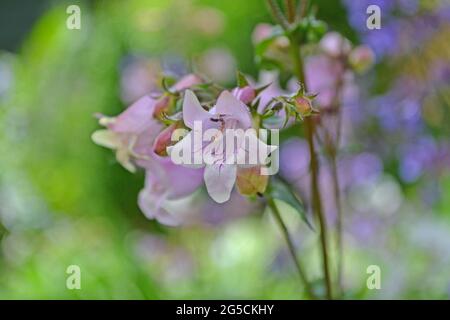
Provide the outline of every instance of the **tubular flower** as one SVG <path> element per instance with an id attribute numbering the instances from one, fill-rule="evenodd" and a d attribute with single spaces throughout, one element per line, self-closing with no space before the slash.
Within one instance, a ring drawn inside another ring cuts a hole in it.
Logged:
<path id="1" fill-rule="evenodd" d="M 145 187 L 139 194 L 139 206 L 147 217 L 168 225 L 176 225 L 182 222 L 181 218 L 176 216 L 176 209 L 171 202 L 186 197 L 193 193 L 202 184 L 202 170 L 188 168 L 176 165 L 165 155 L 165 148 L 170 142 L 168 138 L 179 123 L 175 123 L 166 128 L 156 117 L 158 111 L 165 96 L 164 95 L 159 99 L 154 99 L 147 95 L 138 100 L 116 117 L 101 116 L 99 121 L 106 129 L 97 130 L 92 135 L 92 140 L 99 145 L 115 150 L 118 162 L 130 172 L 135 172 L 137 167 L 143 168 L 146 172 L 146 180 Z M 188 85 L 192 84 L 194 79 L 190 77 L 183 85 L 179 84 L 175 90 L 183 90 Z M 183 181 L 182 185 L 177 181 Z"/>
<path id="2" fill-rule="evenodd" d="M 208 193 L 216 202 L 221 203 L 227 201 L 235 183 L 238 172 L 237 167 L 250 167 L 265 164 L 270 153 L 275 150 L 276 146 L 269 146 L 258 138 L 255 131 L 251 129 L 252 125 L 252 118 L 246 105 L 226 90 L 221 93 L 214 107 L 207 111 L 203 108 L 194 93 L 187 89 L 183 103 L 183 121 L 192 131 L 170 149 L 171 159 L 184 159 L 178 163 L 185 165 L 198 165 L 205 168 L 204 173 L 204 180 Z M 197 137 L 206 129 L 200 141 Z"/>
<path id="3" fill-rule="evenodd" d="M 157 100 L 145 95 L 127 108 L 123 113 L 116 117 L 112 117 L 100 116 L 99 123 L 107 128 L 95 131 L 92 135 L 92 140 L 97 144 L 115 150 L 117 161 L 130 172 L 136 172 L 135 162 L 131 159 L 146 159 L 148 156 L 146 146 L 151 145 L 154 140 L 163 127 L 153 116 Z"/>

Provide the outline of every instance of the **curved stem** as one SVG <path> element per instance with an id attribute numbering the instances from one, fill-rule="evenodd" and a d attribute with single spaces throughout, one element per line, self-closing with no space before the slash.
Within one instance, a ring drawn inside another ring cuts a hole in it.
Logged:
<path id="1" fill-rule="evenodd" d="M 276 205 L 272 197 L 267 197 L 267 202 L 270 208 L 272 213 L 280 228 L 289 250 L 291 256 L 293 260 L 296 267 L 298 273 L 305 287 L 305 290 L 310 299 L 317 299 L 312 289 L 312 287 L 307 278 L 303 268 L 297 256 L 293 243 L 286 226 Z"/>

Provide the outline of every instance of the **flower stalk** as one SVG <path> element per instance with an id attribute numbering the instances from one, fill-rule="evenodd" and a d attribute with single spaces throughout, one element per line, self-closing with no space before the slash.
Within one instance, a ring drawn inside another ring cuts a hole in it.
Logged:
<path id="1" fill-rule="evenodd" d="M 333 299 L 332 286 L 332 282 L 330 272 L 330 267 L 328 249 L 328 236 L 326 219 L 322 207 L 322 203 L 318 184 L 319 168 L 314 141 L 315 125 L 312 118 L 308 117 L 305 120 L 305 134 L 308 144 L 310 155 L 311 187 L 312 209 L 319 223 L 320 229 L 320 238 L 323 270 L 326 287 L 326 295 L 327 299 Z M 290 42 L 290 49 L 294 63 L 294 73 L 307 91 L 303 62 L 300 50 L 300 44 L 296 38 L 290 34 L 289 38 Z M 285 19 L 276 1 L 272 0 L 267 0 L 270 8 L 274 17 L 281 25 L 289 35 L 289 24 L 284 23 Z M 290 4 L 286 8 L 295 8 L 294 1 L 293 0 L 289 0 Z"/>
<path id="2" fill-rule="evenodd" d="M 286 225 L 283 220 L 273 198 L 267 195 L 267 203 L 276 221 L 280 228 L 282 234 L 285 240 L 290 254 L 295 265 L 297 271 L 305 287 L 306 293 L 310 299 L 315 299 L 317 298 L 313 290 L 312 286 L 308 280 L 304 270 L 300 261 L 297 256 L 295 248 Z"/>

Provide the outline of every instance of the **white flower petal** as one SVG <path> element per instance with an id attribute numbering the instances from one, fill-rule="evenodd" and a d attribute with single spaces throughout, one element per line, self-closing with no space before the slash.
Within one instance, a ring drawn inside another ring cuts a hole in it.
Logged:
<path id="1" fill-rule="evenodd" d="M 119 163 L 126 169 L 130 172 L 133 173 L 137 172 L 136 171 L 136 168 L 130 159 L 130 155 L 129 151 L 125 148 L 118 148 L 116 152 L 116 158 Z"/>
<path id="2" fill-rule="evenodd" d="M 204 174 L 204 178 L 206 187 L 209 194 L 213 200 L 219 203 L 226 202 L 230 197 L 231 192 L 233 188 L 236 178 L 236 173 L 237 169 L 235 165 L 219 164 L 215 164 L 217 165 L 206 166 Z"/>
<path id="3" fill-rule="evenodd" d="M 252 132 L 248 132 L 245 137 L 240 140 L 240 144 L 236 156 L 236 160 L 240 167 L 250 167 L 256 165 L 262 165 L 266 164 L 268 156 L 279 147 L 272 145 L 268 145 L 256 136 L 256 134 Z"/>
<path id="4" fill-rule="evenodd" d="M 220 95 L 217 101 L 216 106 L 215 112 L 218 114 L 223 114 L 228 115 L 238 120 L 244 128 L 248 128 L 252 126 L 252 121 L 250 113 L 246 105 L 235 97 L 228 91 L 223 91 Z"/>
<path id="5" fill-rule="evenodd" d="M 155 194 L 152 190 L 144 189 L 140 191 L 138 198 L 138 203 L 139 207 L 146 217 L 150 219 L 155 219 L 159 222 L 166 225 L 171 226 L 177 226 L 182 222 L 176 217 L 163 208 L 163 206 L 166 200 L 164 194 Z"/>
<path id="6" fill-rule="evenodd" d="M 199 101 L 195 95 L 191 90 L 186 90 L 185 93 L 183 103 L 183 120 L 186 126 L 193 130 L 194 126 L 194 121 L 203 121 L 211 117 L 211 114 L 202 107 Z"/>
<path id="7" fill-rule="evenodd" d="M 110 130 L 105 129 L 101 129 L 94 132 L 91 136 L 91 138 L 95 144 L 108 148 L 113 149 L 119 148 L 120 142 L 119 138 L 117 134 Z"/>

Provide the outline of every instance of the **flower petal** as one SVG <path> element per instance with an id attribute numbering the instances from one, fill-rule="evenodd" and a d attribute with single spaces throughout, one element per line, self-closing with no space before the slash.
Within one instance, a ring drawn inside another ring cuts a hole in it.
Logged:
<path id="1" fill-rule="evenodd" d="M 203 169 L 188 167 L 174 164 L 169 157 L 160 157 L 155 155 L 154 157 L 159 165 L 159 171 L 162 176 L 160 178 L 166 187 L 167 189 L 167 199 L 176 199 L 188 196 L 197 190 L 203 182 Z"/>
<path id="2" fill-rule="evenodd" d="M 202 83 L 202 81 L 200 77 L 194 74 L 188 74 L 183 77 L 178 81 L 177 81 L 171 89 L 177 91 L 181 91 L 189 88 L 195 85 Z"/>
<path id="3" fill-rule="evenodd" d="M 194 121 L 203 121 L 210 118 L 211 114 L 202 107 L 199 101 L 195 95 L 191 90 L 186 90 L 185 92 L 183 104 L 183 120 L 186 126 L 193 130 L 194 126 Z"/>
<path id="4" fill-rule="evenodd" d="M 131 161 L 129 151 L 125 148 L 118 148 L 116 152 L 116 158 L 119 163 L 126 169 L 130 172 L 133 173 L 137 172 L 136 171 L 136 168 L 132 162 Z"/>
<path id="5" fill-rule="evenodd" d="M 189 168 L 201 168 L 204 166 L 203 159 L 203 144 L 197 145 L 194 140 L 194 133 L 195 132 L 191 131 L 184 137 L 178 142 L 175 145 L 167 147 L 167 152 L 169 156 L 171 161 L 176 165 L 180 165 Z"/>
<path id="6" fill-rule="evenodd" d="M 213 200 L 219 203 L 226 202 L 230 197 L 231 192 L 233 188 L 236 178 L 236 173 L 237 169 L 235 165 L 219 164 L 214 165 L 206 166 L 204 174 L 204 178 L 206 187 L 209 194 Z"/>
<path id="7" fill-rule="evenodd" d="M 250 113 L 246 105 L 235 97 L 228 91 L 223 91 L 220 95 L 217 101 L 216 106 L 215 112 L 218 114 L 223 114 L 228 115 L 238 120 L 244 128 L 248 128 L 252 126 L 252 121 Z"/>
<path id="8" fill-rule="evenodd" d="M 138 197 L 138 203 L 139 207 L 146 217 L 150 219 L 155 219 L 159 222 L 166 225 L 171 226 L 177 226 L 182 222 L 176 217 L 163 208 L 163 203 L 165 202 L 165 198 L 164 194 L 156 194 L 150 189 L 146 188 L 141 190 Z"/>
<path id="9" fill-rule="evenodd" d="M 260 139 L 257 136 L 254 132 L 247 132 L 244 138 L 241 138 L 239 144 L 240 142 L 236 155 L 236 160 L 240 167 L 250 167 L 256 165 L 262 165 L 266 164 L 268 156 L 279 147 L 272 145 L 268 145 Z"/>
<path id="10" fill-rule="evenodd" d="M 138 133 L 144 130 L 155 121 L 153 118 L 154 109 L 155 105 L 155 100 L 148 96 L 144 96 L 135 102 L 117 117 L 115 121 L 110 126 L 111 129 L 116 132 L 129 132 Z"/>
<path id="11" fill-rule="evenodd" d="M 112 131 L 107 129 L 102 129 L 94 132 L 91 136 L 92 141 L 98 145 L 108 148 L 113 149 L 119 148 L 120 142 L 118 135 Z"/>

